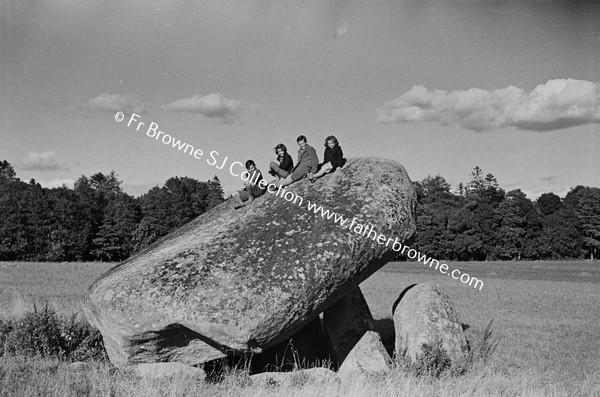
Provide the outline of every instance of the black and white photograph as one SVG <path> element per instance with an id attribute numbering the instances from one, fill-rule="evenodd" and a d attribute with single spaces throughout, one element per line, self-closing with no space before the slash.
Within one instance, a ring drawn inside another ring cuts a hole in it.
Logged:
<path id="1" fill-rule="evenodd" d="M 130 0 L 0 0 L 0 396 L 341 396 L 600 396 L 600 2 L 592 0 L 229 0 Z"/>

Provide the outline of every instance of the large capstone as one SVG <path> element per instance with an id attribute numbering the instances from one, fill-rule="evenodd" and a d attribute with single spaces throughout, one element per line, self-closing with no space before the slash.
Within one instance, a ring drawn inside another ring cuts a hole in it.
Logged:
<path id="1" fill-rule="evenodd" d="M 89 321 L 101 331 L 110 360 L 119 367 L 132 364 L 175 361 L 194 366 L 227 355 L 257 354 L 289 338 L 323 311 L 357 286 L 397 254 L 392 248 L 393 241 L 403 243 L 415 234 L 415 191 L 403 166 L 394 161 L 376 158 L 349 159 L 345 167 L 312 183 L 307 180 L 299 181 L 283 190 L 265 194 L 243 209 L 234 211 L 232 199 L 222 203 L 108 271 L 92 284 L 86 311 Z"/>

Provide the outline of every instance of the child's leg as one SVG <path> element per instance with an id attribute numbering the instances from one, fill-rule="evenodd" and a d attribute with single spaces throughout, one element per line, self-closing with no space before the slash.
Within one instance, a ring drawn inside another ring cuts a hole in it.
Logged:
<path id="1" fill-rule="evenodd" d="M 286 177 L 287 178 L 281 179 L 274 184 L 277 186 L 285 186 L 289 185 L 294 182 L 291 174 Z"/>
<path id="2" fill-rule="evenodd" d="M 247 191 L 243 190 L 242 191 L 238 191 L 234 196 L 234 200 L 236 204 L 234 206 L 235 210 L 243 207 L 247 205 L 252 202 L 253 198 L 252 197 Z"/>
<path id="3" fill-rule="evenodd" d="M 330 171 L 333 168 L 330 162 L 328 162 L 321 167 L 320 171 L 319 171 L 311 176 L 310 177 L 311 180 L 314 180 L 319 178 Z"/>

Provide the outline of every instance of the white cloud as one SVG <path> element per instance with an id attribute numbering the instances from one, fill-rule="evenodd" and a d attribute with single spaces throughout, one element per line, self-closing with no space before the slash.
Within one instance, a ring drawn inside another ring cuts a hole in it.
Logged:
<path id="1" fill-rule="evenodd" d="M 232 123 L 238 119 L 238 107 L 241 102 L 233 99 L 229 99 L 225 97 L 220 93 L 211 93 L 204 96 L 199 95 L 195 95 L 190 98 L 180 99 L 163 106 L 162 109 L 168 112 L 178 112 L 195 113 L 200 114 L 210 119 L 223 123 Z"/>
<path id="2" fill-rule="evenodd" d="M 555 175 L 545 175 L 540 178 L 541 181 L 547 182 L 551 182 L 557 179 L 557 176 Z"/>
<path id="3" fill-rule="evenodd" d="M 18 168 L 22 170 L 49 171 L 64 170 L 67 168 L 56 160 L 54 151 L 49 151 L 41 153 L 29 152 L 17 162 Z"/>
<path id="4" fill-rule="evenodd" d="M 52 189 L 50 188 L 55 188 L 60 187 L 64 185 L 67 187 L 72 189 L 74 186 L 75 181 L 72 179 L 53 179 L 55 180 L 47 181 L 37 181 L 42 187 Z"/>
<path id="5" fill-rule="evenodd" d="M 549 185 L 546 187 L 540 187 L 529 189 L 521 189 L 526 195 L 529 199 L 533 201 L 539 198 L 542 194 L 547 193 L 553 193 L 557 195 L 563 199 L 571 189 L 571 188 L 567 186 L 559 184 Z"/>
<path id="6" fill-rule="evenodd" d="M 349 22 L 348 21 L 344 21 L 337 29 L 335 35 L 334 33 L 334 37 L 339 38 L 343 37 L 347 34 L 349 26 Z"/>
<path id="7" fill-rule="evenodd" d="M 141 114 L 146 112 L 146 110 L 143 103 L 137 100 L 134 95 L 128 94 L 101 94 L 83 104 L 82 107 L 90 111 L 104 111 L 113 112 L 122 111 L 126 113 L 136 113 Z"/>
<path id="8" fill-rule="evenodd" d="M 456 124 L 475 131 L 489 130 L 502 127 L 515 127 L 522 130 L 545 131 L 561 129 L 589 123 L 600 123 L 600 84 L 584 80 L 564 79 L 555 79 L 539 85 L 529 92 L 514 86 L 496 90 L 485 90 L 476 88 L 460 91 L 429 90 L 422 85 L 416 85 L 396 99 L 382 104 L 377 110 L 377 121 L 383 123 L 423 122 L 429 121 L 447 125 Z"/>

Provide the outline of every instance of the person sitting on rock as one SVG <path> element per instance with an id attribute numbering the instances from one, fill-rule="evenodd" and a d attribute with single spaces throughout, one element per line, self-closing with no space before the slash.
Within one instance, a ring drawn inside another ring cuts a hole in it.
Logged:
<path id="1" fill-rule="evenodd" d="M 307 176 L 308 174 L 317 172 L 319 161 L 315 150 L 312 146 L 308 145 L 305 135 L 301 135 L 296 139 L 299 146 L 298 155 L 298 159 L 296 165 L 292 170 L 292 173 L 285 178 L 276 182 L 276 186 L 286 186 Z"/>
<path id="2" fill-rule="evenodd" d="M 244 190 L 239 191 L 233 196 L 236 203 L 234 207 L 235 209 L 239 209 L 251 203 L 256 198 L 262 195 L 266 192 L 266 181 L 263 181 L 262 173 L 256 166 L 253 160 L 248 160 L 245 164 L 249 178 L 246 181 Z"/>
<path id="3" fill-rule="evenodd" d="M 269 173 L 279 179 L 287 177 L 291 172 L 293 168 L 293 160 L 291 156 L 287 153 L 287 149 L 285 145 L 280 143 L 274 148 L 275 152 L 278 156 L 276 161 L 271 161 Z"/>
<path id="4" fill-rule="evenodd" d="M 335 136 L 332 135 L 327 137 L 324 144 L 325 148 L 324 155 L 324 160 L 322 164 L 319 164 L 319 171 L 315 174 L 308 173 L 308 178 L 313 182 L 325 174 L 334 172 L 338 168 L 343 167 L 346 161 L 346 160 L 343 156 L 343 152 L 339 143 Z"/>

